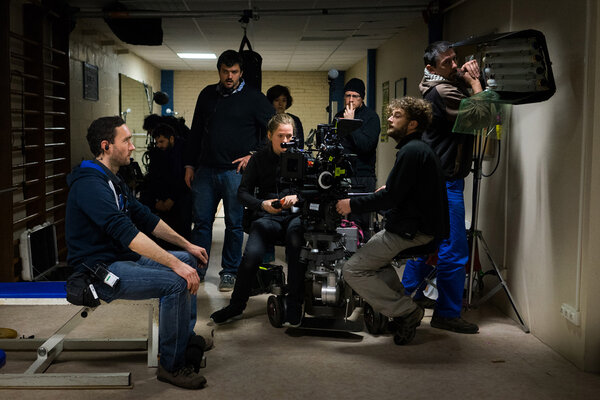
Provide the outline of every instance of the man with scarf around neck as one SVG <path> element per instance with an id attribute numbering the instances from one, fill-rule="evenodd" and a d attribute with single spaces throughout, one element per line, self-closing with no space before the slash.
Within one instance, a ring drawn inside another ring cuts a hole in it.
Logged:
<path id="1" fill-rule="evenodd" d="M 225 216 L 225 229 L 221 265 L 219 291 L 232 291 L 235 284 L 235 279 L 242 254 L 243 232 L 242 226 L 243 208 L 237 198 L 237 192 L 241 179 L 243 170 L 248 163 L 251 153 L 260 149 L 266 141 L 266 124 L 276 111 L 262 93 L 247 86 L 243 79 L 243 65 L 241 55 L 233 50 L 227 50 L 218 57 L 217 66 L 220 82 L 206 86 L 199 94 L 194 113 L 188 146 L 184 155 L 186 184 L 192 189 L 193 201 L 193 221 L 192 242 L 206 249 L 209 254 L 212 240 L 212 228 L 218 204 L 222 199 Z"/>
<path id="2" fill-rule="evenodd" d="M 461 318 L 461 314 L 466 273 L 465 266 L 468 260 L 469 252 L 465 225 L 464 188 L 464 178 L 470 173 L 473 156 L 473 136 L 451 132 L 457 116 L 461 100 L 482 91 L 479 68 L 476 60 L 469 61 L 458 68 L 456 54 L 450 42 L 434 42 L 426 48 L 424 56 L 424 76 L 419 86 L 424 99 L 430 102 L 433 108 L 433 122 L 423 134 L 423 141 L 429 144 L 440 158 L 444 169 L 449 207 L 450 229 L 450 236 L 441 242 L 438 252 L 437 275 L 437 283 L 438 297 L 435 303 L 427 299 L 420 290 L 414 297 L 423 306 L 435 308 L 430 326 L 459 333 L 478 333 L 478 326 Z M 426 264 L 424 259 L 408 262 L 405 269 L 402 283 L 408 292 L 415 291 L 432 268 Z"/>
<path id="3" fill-rule="evenodd" d="M 376 311 L 394 320 L 388 326 L 392 331 L 403 329 L 411 330 L 419 326 L 425 311 L 406 295 L 391 262 L 396 255 L 405 249 L 425 245 L 448 236 L 448 210 L 444 176 L 439 158 L 428 145 L 421 140 L 421 134 L 431 121 L 432 113 L 430 104 L 422 99 L 406 97 L 399 100 L 393 100 L 388 107 L 388 135 L 398 143 L 395 163 L 389 174 L 385 185 L 372 194 L 339 200 L 335 209 L 342 215 L 383 210 L 387 210 L 384 229 L 378 232 L 343 265 L 343 279 Z"/>

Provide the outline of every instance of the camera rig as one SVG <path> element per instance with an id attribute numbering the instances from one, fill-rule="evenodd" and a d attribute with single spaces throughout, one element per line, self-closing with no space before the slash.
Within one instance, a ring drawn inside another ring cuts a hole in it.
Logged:
<path id="1" fill-rule="evenodd" d="M 362 120 L 340 119 L 331 124 L 320 124 L 312 133 L 306 142 L 309 147 L 305 150 L 297 149 L 295 143 L 282 144 L 289 149 L 281 155 L 281 179 L 294 188 L 299 200 L 297 204 L 300 209 L 301 219 L 306 243 L 300 254 L 300 266 L 306 269 L 303 327 L 359 331 L 363 329 L 362 321 L 352 321 L 348 319 L 356 308 L 355 303 L 361 300 L 342 279 L 342 269 L 347 253 L 348 238 L 338 232 L 342 218 L 336 211 L 337 201 L 348 197 L 351 186 L 349 179 L 352 175 L 352 159 L 354 155 L 345 153 L 342 143 L 343 138 L 362 125 Z M 285 303 L 283 295 L 269 297 L 268 303 L 268 314 L 271 324 L 276 327 L 281 327 L 285 317 Z M 315 318 L 305 318 L 309 315 Z"/>

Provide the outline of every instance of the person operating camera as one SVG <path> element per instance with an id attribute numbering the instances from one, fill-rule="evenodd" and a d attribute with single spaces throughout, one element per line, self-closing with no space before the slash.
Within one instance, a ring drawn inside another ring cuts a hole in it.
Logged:
<path id="1" fill-rule="evenodd" d="M 343 279 L 377 312 L 394 319 L 391 328 L 403 326 L 412 329 L 418 327 L 425 311 L 405 295 L 398 278 L 390 263 L 399 252 L 408 248 L 424 245 L 447 236 L 449 228 L 444 174 L 438 157 L 428 145 L 421 140 L 422 131 L 430 124 L 432 117 L 431 105 L 426 101 L 409 97 L 393 101 L 389 106 L 388 135 L 397 142 L 396 160 L 384 186 L 372 194 L 339 200 L 335 206 L 338 213 L 345 215 L 351 212 L 361 212 L 387 210 L 385 228 L 376 234 L 347 261 L 343 268 Z M 390 276 L 394 277 L 394 282 L 389 281 Z"/>
<path id="2" fill-rule="evenodd" d="M 255 218 L 251 224 L 248 238 L 229 305 L 211 314 L 211 319 L 218 324 L 225 323 L 240 318 L 249 298 L 253 281 L 264 255 L 267 246 L 276 242 L 281 238 L 285 238 L 286 254 L 288 269 L 288 294 L 286 298 L 286 314 L 284 326 L 299 326 L 302 317 L 303 281 L 304 273 L 299 264 L 300 249 L 303 243 L 303 235 L 300 219 L 300 214 L 292 211 L 292 206 L 298 201 L 297 196 L 279 183 L 281 154 L 288 149 L 281 146 L 291 141 L 294 130 L 294 121 L 290 115 L 282 113 L 272 117 L 267 126 L 269 144 L 252 156 L 243 174 L 238 191 L 238 199 L 247 208 L 246 212 L 253 212 Z"/>

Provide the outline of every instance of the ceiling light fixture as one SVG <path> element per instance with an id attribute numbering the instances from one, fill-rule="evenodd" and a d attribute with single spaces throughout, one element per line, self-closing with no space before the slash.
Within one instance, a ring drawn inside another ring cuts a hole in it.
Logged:
<path id="1" fill-rule="evenodd" d="M 211 59 L 215 59 L 217 58 L 215 54 L 213 53 L 177 53 L 178 57 L 182 58 L 183 59 L 204 59 L 208 60 Z"/>

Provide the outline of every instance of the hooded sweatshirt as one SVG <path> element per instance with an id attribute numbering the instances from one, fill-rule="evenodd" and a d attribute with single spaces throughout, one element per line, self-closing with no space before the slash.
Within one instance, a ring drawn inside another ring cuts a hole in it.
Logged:
<path id="1" fill-rule="evenodd" d="M 147 207 L 138 202 L 124 183 L 108 169 L 96 161 L 83 161 L 80 166 L 75 167 L 66 179 L 70 189 L 67 202 L 66 217 L 66 238 L 68 253 L 67 262 L 78 270 L 83 269 L 82 262 L 91 268 L 100 262 L 107 264 L 117 261 L 137 261 L 141 256 L 130 250 L 129 245 L 140 230 L 147 234 L 152 233 L 159 221 L 159 217 L 153 215 Z"/>
<path id="2" fill-rule="evenodd" d="M 461 100 L 469 96 L 467 89 L 459 82 L 451 82 L 447 80 L 429 80 L 425 76 L 418 86 L 423 97 L 432 104 L 433 114 L 433 119 L 431 124 L 423 134 L 422 140 L 431 146 L 440 159 L 447 180 L 453 180 L 465 178 L 470 172 L 473 150 L 473 136 L 451 132 L 457 117 Z"/>

